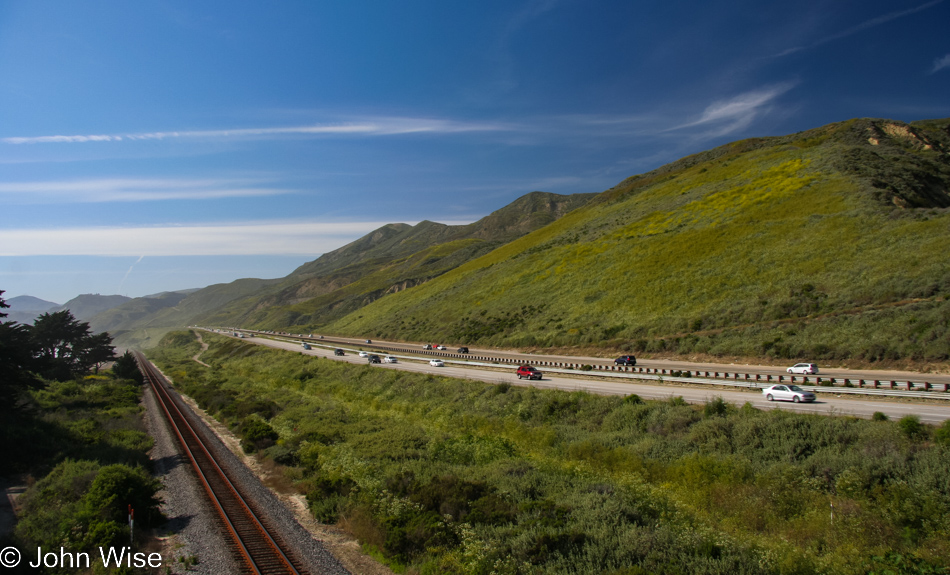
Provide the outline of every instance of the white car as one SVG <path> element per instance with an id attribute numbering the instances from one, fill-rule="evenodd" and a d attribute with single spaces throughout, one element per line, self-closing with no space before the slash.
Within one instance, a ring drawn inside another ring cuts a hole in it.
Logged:
<path id="1" fill-rule="evenodd" d="M 360 351 L 358 355 L 362 358 L 365 358 L 369 356 L 369 353 L 365 351 Z"/>
<path id="2" fill-rule="evenodd" d="M 817 365 L 813 363 L 798 363 L 791 367 L 787 368 L 787 373 L 792 374 L 797 374 L 814 375 L 820 373 Z"/>
<path id="3" fill-rule="evenodd" d="M 816 397 L 814 393 L 805 390 L 795 385 L 791 385 L 777 384 L 765 388 L 761 391 L 768 401 L 780 400 L 791 401 L 795 403 L 804 402 L 811 402 L 815 401 Z"/>
<path id="4" fill-rule="evenodd" d="M 383 363 L 398 363 L 398 361 L 396 357 L 392 356 L 386 356 L 382 359 Z"/>
<path id="5" fill-rule="evenodd" d="M 439 359 L 433 359 L 429 361 L 430 366 L 437 367 L 444 367 L 444 361 L 443 361 Z"/>
<path id="6" fill-rule="evenodd" d="M 443 345 L 438 345 L 437 348 L 438 350 L 445 351 L 448 349 L 447 346 Z"/>

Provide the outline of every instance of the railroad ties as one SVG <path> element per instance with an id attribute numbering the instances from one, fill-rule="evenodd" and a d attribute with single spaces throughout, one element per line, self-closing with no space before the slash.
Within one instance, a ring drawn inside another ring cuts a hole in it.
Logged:
<path id="1" fill-rule="evenodd" d="M 142 354 L 138 353 L 137 358 L 141 371 L 152 388 L 185 454 L 189 459 L 219 515 L 228 533 L 234 552 L 249 573 L 257 575 L 285 574 L 302 575 L 309 573 L 289 557 L 290 553 L 280 541 L 280 537 L 265 525 L 266 521 L 259 518 L 245 500 L 224 469 L 227 465 L 218 463 L 168 391 L 163 377 Z"/>

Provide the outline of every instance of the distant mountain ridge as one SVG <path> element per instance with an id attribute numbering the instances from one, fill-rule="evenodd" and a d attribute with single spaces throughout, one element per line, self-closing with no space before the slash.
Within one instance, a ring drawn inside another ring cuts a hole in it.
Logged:
<path id="1" fill-rule="evenodd" d="M 10 298 L 5 300 L 10 307 L 2 311 L 8 315 L 0 321 L 13 321 L 25 324 L 32 324 L 36 317 L 51 310 L 58 308 L 60 304 L 40 299 L 33 296 L 25 295 Z"/>
<path id="2" fill-rule="evenodd" d="M 85 321 L 100 313 L 118 306 L 132 299 L 126 296 L 116 295 L 84 294 L 75 297 L 52 311 L 59 311 L 68 309 L 76 319 Z"/>
<path id="3" fill-rule="evenodd" d="M 233 299 L 259 292 L 280 280 L 241 279 L 227 284 L 217 284 L 196 290 L 169 292 L 133 299 L 121 305 L 96 315 L 89 320 L 90 327 L 96 332 L 108 331 L 114 338 L 115 344 L 121 348 L 144 348 L 157 341 L 168 331 L 194 323 L 195 319 L 210 310 L 217 309 Z"/>

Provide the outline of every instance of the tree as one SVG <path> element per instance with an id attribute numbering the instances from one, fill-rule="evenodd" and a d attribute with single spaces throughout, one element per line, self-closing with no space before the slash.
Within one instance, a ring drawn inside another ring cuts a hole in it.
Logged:
<path id="1" fill-rule="evenodd" d="M 86 370 L 92 368 L 97 374 L 102 364 L 113 360 L 116 358 L 112 344 L 112 339 L 109 333 L 103 332 L 104 333 L 94 334 L 82 339 L 75 348 L 78 362 L 81 367 Z"/>
<path id="2" fill-rule="evenodd" d="M 123 355 L 118 357 L 112 367 L 112 371 L 116 377 L 133 380 L 141 384 L 144 380 L 143 376 L 138 367 L 138 365 L 131 351 L 127 350 Z"/>
<path id="3" fill-rule="evenodd" d="M 108 333 L 98 334 L 91 334 L 88 323 L 76 320 L 68 309 L 58 312 L 41 314 L 35 321 L 30 333 L 35 357 L 39 363 L 42 375 L 52 379 L 63 380 L 71 378 L 75 374 L 83 374 L 114 358 L 114 349 L 111 345 L 112 340 Z"/>
<path id="4" fill-rule="evenodd" d="M 22 391 L 38 383 L 32 372 L 35 367 L 35 363 L 28 327 L 14 322 L 0 322 L 0 411 L 11 409 L 16 403 L 17 398 Z M 1 296 L 5 292 L 0 289 L 0 309 L 5 309 L 10 307 Z M 7 317 L 6 313 L 0 312 L 0 318 Z"/>

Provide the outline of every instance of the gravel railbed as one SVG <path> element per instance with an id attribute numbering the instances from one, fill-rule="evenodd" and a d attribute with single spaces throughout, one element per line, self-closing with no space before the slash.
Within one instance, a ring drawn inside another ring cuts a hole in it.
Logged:
<path id="1" fill-rule="evenodd" d="M 230 545 L 222 533 L 219 519 L 190 464 L 181 452 L 176 437 L 169 427 L 151 389 L 147 387 L 142 399 L 146 407 L 145 422 L 147 430 L 154 440 L 154 445 L 149 455 L 153 462 L 155 476 L 162 481 L 163 489 L 158 494 L 163 500 L 162 511 L 170 521 L 161 528 L 159 536 L 163 543 L 163 564 L 176 574 L 199 574 L 216 575 L 240 572 L 241 567 L 230 553 Z M 197 558 L 198 563 L 189 562 L 190 568 L 180 560 Z"/>
<path id="2" fill-rule="evenodd" d="M 293 515 L 265 485 L 222 443 L 211 429 L 191 409 L 178 395 L 173 389 L 169 389 L 180 409 L 184 412 L 190 423 L 217 461 L 226 471 L 233 482 L 261 519 L 277 530 L 280 536 L 293 550 L 294 557 L 313 575 L 333 575 L 350 573 L 320 542 L 316 540 L 298 523 Z M 214 573 L 233 573 L 235 570 L 222 570 Z"/>

